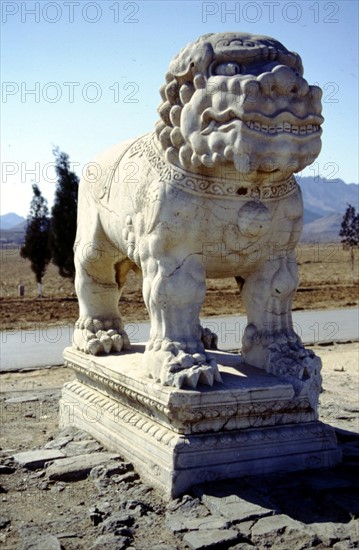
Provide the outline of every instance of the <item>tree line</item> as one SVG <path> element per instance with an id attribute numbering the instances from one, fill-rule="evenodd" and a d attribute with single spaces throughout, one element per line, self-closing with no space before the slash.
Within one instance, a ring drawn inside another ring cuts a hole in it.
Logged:
<path id="1" fill-rule="evenodd" d="M 37 183 L 32 184 L 33 195 L 27 220 L 24 243 L 20 250 L 21 256 L 29 260 L 38 285 L 38 294 L 42 296 L 42 281 L 50 260 L 58 267 L 59 274 L 74 281 L 75 272 L 73 246 L 75 241 L 76 231 L 78 193 L 79 179 L 75 173 L 70 170 L 69 156 L 57 148 L 53 151 L 55 158 L 55 169 L 57 178 L 54 202 L 50 215 L 46 199 L 42 195 Z"/>

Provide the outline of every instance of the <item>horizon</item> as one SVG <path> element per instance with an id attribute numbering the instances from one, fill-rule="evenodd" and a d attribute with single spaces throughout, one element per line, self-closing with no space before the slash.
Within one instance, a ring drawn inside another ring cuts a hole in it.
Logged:
<path id="1" fill-rule="evenodd" d="M 52 150 L 56 146 L 69 155 L 72 168 L 79 177 L 87 165 L 101 152 L 121 141 L 154 130 L 160 98 L 159 90 L 170 61 L 179 50 L 202 34 L 234 30 L 272 36 L 301 55 L 304 66 L 304 75 L 310 84 L 318 84 L 323 90 L 323 108 L 324 122 L 321 154 L 315 162 L 296 176 L 319 177 L 358 184 L 358 29 L 357 25 L 358 5 L 350 1 L 332 2 L 309 2 L 304 0 L 282 4 L 275 2 L 216 2 L 140 1 L 123 3 L 106 0 L 99 2 L 78 1 L 71 6 L 62 0 L 45 4 L 33 2 L 2 2 L 2 100 L 1 145 L 2 169 L 0 214 L 14 212 L 26 218 L 32 197 L 32 184 L 37 182 L 51 209 L 56 181 Z"/>

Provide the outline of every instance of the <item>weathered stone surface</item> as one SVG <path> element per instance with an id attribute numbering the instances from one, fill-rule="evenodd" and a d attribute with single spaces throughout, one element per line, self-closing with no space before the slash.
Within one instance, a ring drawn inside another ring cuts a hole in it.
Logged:
<path id="1" fill-rule="evenodd" d="M 69 442 L 63 449 L 63 453 L 68 457 L 81 455 L 93 453 L 98 452 L 102 449 L 102 445 L 98 442 L 92 439 L 87 440 L 75 441 Z"/>
<path id="2" fill-rule="evenodd" d="M 13 459 L 19 464 L 24 467 L 28 469 L 35 469 L 43 467 L 46 462 L 59 460 L 64 458 L 64 453 L 56 449 L 42 449 L 36 450 L 22 452 L 17 454 L 13 455 Z"/>
<path id="3" fill-rule="evenodd" d="M 235 521 L 240 522 L 263 517 L 273 514 L 273 510 L 245 500 L 235 495 L 224 498 L 219 498 L 205 495 L 203 501 L 213 513 L 218 513 L 231 521 Z"/>
<path id="4" fill-rule="evenodd" d="M 219 530 L 221 529 L 214 529 L 212 530 L 205 530 L 193 531 L 186 534 L 183 539 L 185 543 L 187 543 L 192 550 L 202 550 L 214 548 L 223 546 L 236 541 L 240 536 L 237 530 L 233 529 Z"/>
<path id="5" fill-rule="evenodd" d="M 345 525 L 341 524 L 337 524 L 333 522 L 324 522 L 322 523 L 312 523 L 309 527 L 312 532 L 316 534 L 321 541 L 327 546 L 332 547 L 336 543 L 341 540 L 346 539 L 350 539 L 352 529 L 354 533 L 353 527 L 349 524 Z M 359 535 L 359 525 L 358 520 L 352 520 L 357 521 L 358 537 Z"/>
<path id="6" fill-rule="evenodd" d="M 25 541 L 20 545 L 18 550 L 61 550 L 61 546 L 60 542 L 57 537 L 50 534 L 43 534 L 41 535 L 32 537 L 28 540 Z"/>
<path id="7" fill-rule="evenodd" d="M 89 455 L 80 455 L 73 457 L 63 458 L 51 465 L 47 469 L 47 476 L 49 480 L 62 480 L 67 481 L 79 479 L 84 479 L 90 472 L 92 468 L 108 461 L 118 458 L 118 454 L 105 452 L 97 453 Z"/>
<path id="8" fill-rule="evenodd" d="M 286 550 L 291 546 L 291 542 L 296 545 L 296 549 L 299 550 L 312 547 L 317 546 L 320 541 L 319 537 L 310 530 L 308 526 L 283 514 L 262 518 L 257 521 L 251 529 L 252 541 L 256 544 L 261 545 L 264 539 L 266 545 L 270 547 L 274 544 L 276 549 Z"/>
<path id="9" fill-rule="evenodd" d="M 219 354 L 230 363 L 224 368 L 222 388 L 212 387 L 205 392 L 180 390 L 149 383 L 143 373 L 140 354 L 134 353 L 92 358 L 80 352 L 67 348 L 64 355 L 67 361 L 76 371 L 78 379 L 65 385 L 60 403 L 62 424 L 73 423 L 79 428 L 86 430 L 106 447 L 117 450 L 123 458 L 132 462 L 141 478 L 153 483 L 170 498 L 185 493 L 193 484 L 203 481 L 280 471 L 329 466 L 338 461 L 339 455 L 334 430 L 318 422 L 310 422 L 307 398 L 299 397 L 297 402 L 291 385 L 258 369 L 241 365 L 236 368 L 232 366 L 233 354 Z M 89 422 L 86 416 L 90 410 L 97 415 L 97 422 Z M 292 408 L 290 414 L 276 414 L 282 406 Z M 67 403 L 72 403 L 71 412 Z"/>
<path id="10" fill-rule="evenodd" d="M 302 523 L 292 519 L 288 516 L 281 514 L 277 515 L 274 515 L 270 517 L 262 518 L 257 521 L 252 528 L 252 533 L 253 537 L 259 537 L 274 533 L 278 535 L 283 533 L 287 529 L 296 529 L 300 531 L 305 527 Z"/>

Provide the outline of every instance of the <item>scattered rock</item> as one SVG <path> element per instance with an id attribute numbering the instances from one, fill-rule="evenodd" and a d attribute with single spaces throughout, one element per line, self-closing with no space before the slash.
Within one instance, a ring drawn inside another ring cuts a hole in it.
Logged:
<path id="1" fill-rule="evenodd" d="M 248 501 L 237 494 L 239 491 L 234 488 L 227 482 L 222 482 L 212 486 L 205 484 L 195 487 L 195 494 L 200 496 L 202 502 L 210 511 L 214 515 L 220 515 L 232 522 L 241 523 L 239 522 L 265 517 L 273 514 L 275 510 L 260 505 L 253 502 L 259 495 L 250 490 L 241 491 L 241 495 L 247 495 Z"/>
<path id="2" fill-rule="evenodd" d="M 10 518 L 9 518 L 5 516 L 0 516 L 0 529 L 3 529 L 7 527 L 11 522 Z"/>
<path id="3" fill-rule="evenodd" d="M 35 395 L 23 395 L 25 396 L 21 396 L 9 398 L 5 400 L 6 405 L 7 404 L 14 403 L 24 403 L 36 401 L 39 401 L 39 397 Z"/>
<path id="4" fill-rule="evenodd" d="M 50 486 L 48 481 L 44 480 L 41 480 L 37 485 L 38 489 L 43 491 L 45 490 L 49 490 Z"/>
<path id="5" fill-rule="evenodd" d="M 89 511 L 90 519 L 94 526 L 96 526 L 103 522 L 106 518 L 110 516 L 113 510 L 111 504 L 107 501 L 103 501 L 105 502 L 99 503 L 95 506 L 90 508 Z"/>
<path id="6" fill-rule="evenodd" d="M 49 480 L 56 480 L 71 481 L 85 479 L 94 467 L 113 459 L 117 459 L 118 455 L 113 453 L 105 452 L 101 452 L 88 455 L 79 455 L 72 457 L 62 458 L 62 460 L 58 460 L 47 468 L 47 475 Z"/>
<path id="7" fill-rule="evenodd" d="M 120 461 L 112 461 L 105 464 L 100 465 L 93 468 L 90 473 L 90 477 L 93 479 L 104 477 L 109 478 L 116 475 L 123 475 L 129 471 L 133 471 L 133 466 L 132 464 Z"/>
<path id="8" fill-rule="evenodd" d="M 128 472 L 121 475 L 114 475 L 112 476 L 112 480 L 116 483 L 131 483 L 139 480 L 139 475 L 135 472 Z"/>
<path id="9" fill-rule="evenodd" d="M 175 534 L 188 531 L 203 530 L 203 529 L 207 530 L 217 529 L 215 530 L 226 529 L 231 526 L 231 522 L 227 521 L 222 517 L 214 517 L 210 515 L 204 518 L 191 518 L 180 513 L 173 514 L 167 514 L 166 519 L 166 527 Z"/>
<path id="10" fill-rule="evenodd" d="M 188 517 L 192 519 L 195 518 L 199 518 L 208 516 L 209 512 L 207 508 L 202 504 L 199 498 L 194 498 L 189 495 L 184 495 L 182 498 L 176 499 L 171 502 L 167 505 L 166 510 L 169 512 L 179 511 L 183 515 Z"/>
<path id="11" fill-rule="evenodd" d="M 336 524 L 332 522 L 324 522 L 322 523 L 316 523 L 310 524 L 310 530 L 317 535 L 320 540 L 327 546 L 331 547 L 337 542 L 341 539 L 345 539 L 346 537 L 344 531 L 345 528 L 340 524 Z"/>
<path id="12" fill-rule="evenodd" d="M 128 533 L 124 533 L 122 529 L 130 527 L 134 524 L 134 517 L 128 514 L 119 513 L 115 513 L 101 523 L 101 527 L 100 531 L 103 535 L 107 532 L 117 535 L 121 535 L 132 536 L 132 532 L 127 529 Z"/>
<path id="13" fill-rule="evenodd" d="M 138 500 L 134 499 L 136 500 L 129 500 L 122 504 L 122 509 L 125 510 L 129 510 L 134 511 L 132 512 L 140 517 L 146 515 L 149 511 L 153 511 L 152 510 L 151 506 L 142 501 Z"/>
<path id="14" fill-rule="evenodd" d="M 18 453 L 13 455 L 13 459 L 19 464 L 23 467 L 31 470 L 35 470 L 44 466 L 46 462 L 55 461 L 59 459 L 63 459 L 65 455 L 61 451 L 54 449 L 41 449 L 39 450 L 35 450 Z"/>
<path id="15" fill-rule="evenodd" d="M 116 536 L 109 534 L 105 534 L 107 535 L 102 535 L 97 538 L 93 546 L 91 546 L 90 550 L 125 550 L 131 542 L 131 538 L 124 536 Z"/>
<path id="16" fill-rule="evenodd" d="M 252 546 L 254 545 L 247 543 L 243 542 L 241 543 L 240 543 L 230 547 L 230 550 L 259 550 L 257 546 Z"/>
<path id="17" fill-rule="evenodd" d="M 346 540 L 342 541 L 341 541 L 334 544 L 333 547 L 334 550 L 349 550 L 353 549 L 358 548 L 358 545 L 350 541 Z"/>
<path id="18" fill-rule="evenodd" d="M 221 530 L 219 529 L 213 529 L 211 530 L 207 530 L 193 531 L 186 534 L 183 539 L 185 543 L 189 545 L 192 550 L 202 550 L 209 549 L 222 548 L 229 543 L 234 542 L 239 539 L 240 535 L 238 531 L 234 529 Z"/>
<path id="19" fill-rule="evenodd" d="M 41 534 L 43 535 L 35 536 L 28 539 L 30 540 L 25 541 L 19 546 L 18 550 L 61 550 L 61 545 L 57 537 L 50 534 Z"/>
<path id="20" fill-rule="evenodd" d="M 69 436 L 57 437 L 49 442 L 43 447 L 46 449 L 60 449 L 64 447 L 73 440 L 73 436 L 67 435 Z"/>

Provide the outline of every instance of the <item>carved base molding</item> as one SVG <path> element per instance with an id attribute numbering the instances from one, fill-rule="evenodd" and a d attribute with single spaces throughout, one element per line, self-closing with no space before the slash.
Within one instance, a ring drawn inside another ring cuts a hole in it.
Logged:
<path id="1" fill-rule="evenodd" d="M 325 467 L 337 464 L 341 458 L 333 429 L 317 420 L 306 395 L 295 396 L 291 384 L 261 370 L 241 363 L 239 355 L 219 352 L 215 352 L 223 382 L 212 387 L 202 386 L 200 391 L 163 387 L 147 378 L 142 363 L 142 345 L 133 345 L 133 351 L 99 358 L 90 356 L 68 347 L 64 353 L 65 363 L 75 371 L 77 379 L 64 385 L 60 406 L 62 426 L 72 424 L 88 432 L 110 449 L 118 452 L 134 464 L 140 475 L 170 499 L 185 493 L 194 484 L 206 481 L 273 472 Z"/>

